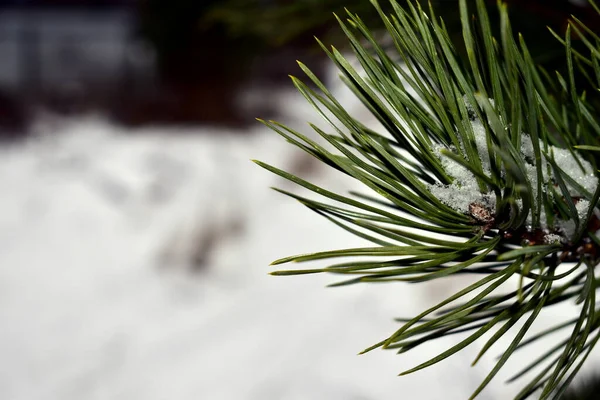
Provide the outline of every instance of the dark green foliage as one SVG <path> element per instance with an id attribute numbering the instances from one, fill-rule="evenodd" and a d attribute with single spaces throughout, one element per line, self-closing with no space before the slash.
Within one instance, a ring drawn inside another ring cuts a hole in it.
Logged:
<path id="1" fill-rule="evenodd" d="M 250 36 L 275 46 L 304 38 L 307 33 L 313 35 L 317 33 L 321 36 L 328 31 L 327 40 L 342 43 L 336 30 L 331 30 L 331 13 L 343 14 L 345 7 L 360 16 L 367 25 L 376 30 L 384 27 L 381 20 L 368 0 L 226 0 L 211 7 L 202 19 L 221 24 L 227 29 L 228 35 L 235 37 L 245 37 Z M 590 5 L 576 5 L 568 0 L 508 0 L 508 11 L 514 33 L 521 33 L 526 39 L 533 59 L 549 71 L 559 70 L 564 71 L 563 47 L 556 41 L 552 40 L 547 27 L 563 34 L 572 15 L 581 19 L 590 27 L 594 29 L 600 28 L 600 19 Z M 437 13 L 444 18 L 449 37 L 457 50 L 464 55 L 458 0 L 430 0 Z M 495 0 L 489 0 L 484 3 L 490 17 L 491 29 L 497 36 L 499 32 L 499 15 Z M 388 3 L 380 4 L 386 13 L 392 10 Z M 467 0 L 469 8 L 475 8 L 476 0 Z M 399 4 L 405 8 L 407 1 L 400 0 Z M 575 47 L 583 47 L 581 43 L 575 42 Z M 575 75 L 583 82 L 584 76 Z"/>
<path id="2" fill-rule="evenodd" d="M 242 38 L 231 38 L 226 35 L 226 28 L 220 24 L 211 24 L 205 19 L 210 11 L 222 2 L 215 0 L 205 0 L 201 1 L 187 0 L 145 0 L 139 4 L 140 13 L 139 33 L 151 43 L 155 49 L 158 57 L 158 66 L 162 75 L 169 76 L 180 76 L 182 80 L 194 81 L 204 78 L 198 75 L 198 70 L 207 73 L 215 73 L 220 71 L 224 68 L 229 69 L 228 73 L 241 72 L 239 63 L 227 62 L 221 62 L 219 56 L 228 48 L 236 52 L 236 59 L 247 63 L 254 52 L 258 49 L 259 41 L 255 38 L 250 37 Z M 250 53 L 244 54 L 245 49 L 253 49 Z M 209 66 L 215 65 L 214 70 Z"/>
<path id="3" fill-rule="evenodd" d="M 291 143 L 364 185 L 366 193 L 346 196 L 326 190 L 272 166 L 258 162 L 263 167 L 325 198 L 319 201 L 280 190 L 337 225 L 371 242 L 372 246 L 299 255 L 277 260 L 273 264 L 340 258 L 347 258 L 328 267 L 277 271 L 275 276 L 326 272 L 344 277 L 337 285 L 371 282 L 402 282 L 419 283 L 456 274 L 469 274 L 479 279 L 441 303 L 404 322 L 398 330 L 364 352 L 383 347 L 403 353 L 444 335 L 469 333 L 454 346 L 430 360 L 401 374 L 407 374 L 440 362 L 490 333 L 475 362 L 506 334 L 513 339 L 472 397 L 480 393 L 516 350 L 553 332 L 564 332 L 564 340 L 513 376 L 512 380 L 528 375 L 528 381 L 516 398 L 523 399 L 536 392 L 543 399 L 560 398 L 600 337 L 600 314 L 595 309 L 596 280 L 595 269 L 600 257 L 600 244 L 596 234 L 600 226 L 596 211 L 600 194 L 595 154 L 600 129 L 593 104 L 577 85 L 575 69 L 589 77 L 590 85 L 600 86 L 600 39 L 576 19 L 559 38 L 563 43 L 565 73 L 548 74 L 536 64 L 522 36 L 514 36 L 506 6 L 498 4 L 497 30 L 493 28 L 484 0 L 479 0 L 472 9 L 462 0 L 459 9 L 465 55 L 461 57 L 443 20 L 436 13 L 436 8 L 410 3 L 404 8 L 393 0 L 391 15 L 372 2 L 393 44 L 383 48 L 359 16 L 348 11 L 345 20 L 337 19 L 361 67 L 357 70 L 338 49 L 320 45 L 339 69 L 343 80 L 385 128 L 385 132 L 374 132 L 348 113 L 317 77 L 302 63 L 300 67 L 317 90 L 293 78 L 296 87 L 328 123 L 328 129 L 310 125 L 323 140 L 322 144 L 274 121 L 262 121 Z M 567 301 L 579 305 L 579 315 L 534 336 L 529 331 L 538 316 L 555 304 Z M 586 50 L 574 50 L 571 32 L 576 32 Z M 499 291 L 501 285 L 515 281 L 512 292 Z"/>

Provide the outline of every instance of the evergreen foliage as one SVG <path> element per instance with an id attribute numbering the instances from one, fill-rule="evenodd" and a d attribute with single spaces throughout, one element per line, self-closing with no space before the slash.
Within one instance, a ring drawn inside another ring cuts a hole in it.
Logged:
<path id="1" fill-rule="evenodd" d="M 285 139 L 335 169 L 363 183 L 367 193 L 338 194 L 257 160 L 258 165 L 319 195 L 321 199 L 308 198 L 276 188 L 342 228 L 371 242 L 372 246 L 292 256 L 275 261 L 274 265 L 332 259 L 328 267 L 275 271 L 274 276 L 327 272 L 344 278 L 333 286 L 370 282 L 399 282 L 420 283 L 459 274 L 469 274 L 479 279 L 442 302 L 403 323 L 398 330 L 363 352 L 379 348 L 407 352 L 442 336 L 468 333 L 466 337 L 439 355 L 401 374 L 408 374 L 442 361 L 486 335 L 486 340 L 475 362 L 504 335 L 513 339 L 471 398 L 478 395 L 517 350 L 551 333 L 564 332 L 564 338 L 512 378 L 525 380 L 517 400 L 537 393 L 541 399 L 560 398 L 600 338 L 600 312 L 596 311 L 596 268 L 600 255 L 597 156 L 600 127 L 591 98 L 577 86 L 576 71 L 595 89 L 600 88 L 600 37 L 574 17 L 564 34 L 554 33 L 564 46 L 565 73 L 547 71 L 537 66 L 522 36 L 514 36 L 505 4 L 498 3 L 498 35 L 494 35 L 484 0 L 478 0 L 474 10 L 461 0 L 459 9 L 466 59 L 459 56 L 444 22 L 433 8 L 410 2 L 404 7 L 391 0 L 392 13 L 386 13 L 376 0 L 372 0 L 394 46 L 383 47 L 358 15 L 348 12 L 345 19 L 337 18 L 361 67 L 357 69 L 338 49 L 319 44 L 339 69 L 343 80 L 387 131 L 375 132 L 350 115 L 306 65 L 299 65 L 316 89 L 293 77 L 293 84 L 321 115 L 329 127 L 310 126 L 322 137 L 321 143 L 275 121 L 262 121 Z M 532 336 L 529 331 L 536 318 L 561 302 L 577 303 L 581 312 L 573 318 Z M 499 287 L 517 277 L 519 283 L 508 294 Z M 571 40 L 576 34 L 585 50 L 574 49 Z"/>
<path id="2" fill-rule="evenodd" d="M 216 2 L 199 17 L 203 24 L 218 24 L 223 26 L 230 37 L 251 37 L 264 44 L 275 46 L 301 41 L 313 35 L 325 36 L 327 40 L 340 45 L 344 44 L 343 35 L 339 35 L 339 30 L 333 29 L 331 14 L 336 13 L 342 15 L 346 7 L 361 16 L 362 20 L 372 29 L 377 30 L 384 27 L 381 19 L 368 0 L 225 0 Z M 597 27 L 600 23 L 600 17 L 595 14 L 592 6 L 580 1 L 576 2 L 569 0 L 507 0 L 507 10 L 514 32 L 525 34 L 533 60 L 550 70 L 561 69 L 564 65 L 564 52 L 559 42 L 552 40 L 547 26 L 562 34 L 572 14 L 591 27 Z M 430 0 L 438 15 L 443 17 L 452 43 L 462 56 L 464 52 L 460 27 L 460 13 L 458 9 L 458 0 Z M 499 35 L 499 15 L 495 0 L 486 0 L 485 5 L 489 15 L 492 30 Z M 384 2 L 380 5 L 386 13 L 392 12 L 389 2 Z M 396 0 L 401 7 L 406 6 L 408 0 Z M 472 8 L 477 0 L 467 0 L 467 5 Z M 189 10 L 185 10 L 189 19 Z"/>

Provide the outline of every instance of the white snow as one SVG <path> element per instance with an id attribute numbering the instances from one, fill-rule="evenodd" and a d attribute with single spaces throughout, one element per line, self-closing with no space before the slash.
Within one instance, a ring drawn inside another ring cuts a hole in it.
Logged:
<path id="1" fill-rule="evenodd" d="M 391 318 L 412 316 L 444 298 L 467 283 L 463 280 L 448 280 L 423 285 L 393 284 L 324 289 L 324 285 L 337 280 L 331 276 L 269 277 L 269 261 L 292 254 L 364 244 L 293 201 L 269 190 L 269 185 L 300 191 L 248 161 L 255 158 L 289 169 L 308 164 L 299 151 L 259 125 L 247 132 L 234 132 L 210 128 L 122 130 L 94 117 L 63 121 L 41 120 L 36 140 L 0 149 L 0 181 L 4 189 L 0 201 L 0 398 L 14 400 L 79 400 L 83 399 L 140 400 L 169 399 L 251 400 L 340 399 L 466 399 L 492 367 L 504 341 L 473 369 L 469 364 L 483 344 L 479 343 L 433 367 L 401 379 L 396 374 L 430 358 L 456 342 L 457 337 L 441 340 L 399 357 L 390 351 L 376 351 L 360 357 L 355 354 L 398 328 Z M 273 94 L 284 109 L 284 120 L 296 126 L 303 120 L 315 119 L 299 95 Z M 311 179 L 337 191 L 356 186 L 333 171 L 316 165 Z M 507 372 L 495 379 L 480 399 L 505 399 L 515 394 L 520 385 L 503 385 Z M 557 307 L 539 328 L 573 314 L 572 307 Z M 354 114 L 368 122 L 363 110 L 349 99 L 348 91 L 336 90 Z M 508 371 L 512 371 L 539 352 L 540 347 L 531 346 Z"/>
<path id="2" fill-rule="evenodd" d="M 578 213 L 578 218 L 581 220 L 585 219 L 589 210 L 590 204 L 589 200 L 584 199 L 580 199 L 575 205 L 575 207 Z"/>
<path id="3" fill-rule="evenodd" d="M 529 164 L 534 164 L 535 158 L 535 154 L 532 141 L 530 136 L 525 134 L 521 135 L 521 152 Z"/>
<path id="4" fill-rule="evenodd" d="M 544 239 L 545 243 L 550 244 L 557 244 L 561 243 L 563 238 L 562 237 L 561 235 L 549 233 L 544 235 Z"/>
<path id="5" fill-rule="evenodd" d="M 582 159 L 576 155 L 571 154 L 568 149 L 551 146 L 553 153 L 555 162 L 565 173 L 567 175 L 571 177 L 580 185 L 589 192 L 593 193 L 598 185 L 598 178 L 595 176 L 593 166 L 587 161 Z M 572 187 L 569 187 L 571 193 L 575 196 L 580 195 L 576 189 Z M 581 167 L 577 162 L 578 159 L 581 164 Z"/>
<path id="6" fill-rule="evenodd" d="M 428 185 L 430 192 L 442 202 L 457 211 L 467 214 L 470 212 L 470 207 L 474 204 L 479 204 L 490 210 L 495 210 L 495 195 L 490 192 L 482 193 L 480 189 L 474 174 L 460 164 L 441 153 L 447 147 L 440 145 L 434 145 L 433 150 L 440 160 L 442 167 L 448 175 L 454 178 L 453 183 L 445 185 L 438 182 L 438 183 Z M 475 119 L 471 124 L 473 130 L 476 148 L 481 161 L 484 174 L 489 175 L 490 163 L 486 139 L 486 133 L 485 129 L 479 120 Z M 450 148 L 454 153 L 456 149 Z"/>
<path id="7" fill-rule="evenodd" d="M 575 181 L 589 192 L 593 193 L 598 185 L 598 178 L 595 176 L 593 167 L 590 163 L 579 156 L 575 150 L 573 154 L 567 149 L 550 145 L 548 147 L 549 153 L 554 159 L 556 163 L 564 173 L 574 179 Z M 533 187 L 537 188 L 537 176 L 535 168 L 534 152 L 531 137 L 524 133 L 521 137 L 521 151 L 527 163 L 528 175 Z M 553 171 L 545 156 L 542 153 L 542 171 L 544 174 L 544 181 L 541 188 L 543 188 L 550 178 L 555 176 Z M 580 196 L 581 194 L 573 187 L 569 184 L 567 184 L 572 196 Z M 546 176 L 546 171 L 552 171 L 550 176 Z"/>
<path id="8" fill-rule="evenodd" d="M 576 152 L 572 154 L 568 149 L 549 146 L 549 152 L 558 166 L 563 170 L 566 175 L 570 177 L 590 193 L 593 193 L 598 185 L 598 179 L 595 175 L 591 164 L 587 161 L 581 158 Z M 527 135 L 522 135 L 521 140 L 521 150 L 524 157 L 527 162 L 526 167 L 527 176 L 531 183 L 533 192 L 534 199 L 537 195 L 537 186 L 538 176 L 534 162 L 534 152 L 531 138 Z M 575 234 L 576 230 L 575 222 L 571 220 L 557 220 L 555 228 L 563 234 L 563 239 L 568 240 Z M 545 156 L 542 153 L 542 171 L 544 179 L 542 183 L 542 191 L 551 180 L 550 179 L 556 176 Z M 576 205 L 579 219 L 583 221 L 586 217 L 591 203 L 585 199 L 579 199 Z M 569 194 L 574 197 L 582 196 L 578 190 L 567 182 Z M 540 216 L 540 221 L 542 229 L 547 229 L 546 216 L 545 212 L 542 208 Z M 531 213 L 528 217 L 529 224 L 531 222 Z M 548 171 L 552 171 L 548 175 Z"/>
<path id="9" fill-rule="evenodd" d="M 445 172 L 455 180 L 450 184 L 437 183 L 428 185 L 430 192 L 442 202 L 457 211 L 467 214 L 471 213 L 471 205 L 480 204 L 490 210 L 495 209 L 495 198 L 492 192 L 482 192 L 478 185 L 474 174 L 458 163 L 442 154 L 446 147 L 442 145 L 434 145 L 432 150 L 438 157 Z M 575 152 L 571 153 L 568 149 L 548 146 L 549 154 L 566 175 L 570 177 L 588 192 L 593 193 L 598 185 L 598 180 L 590 163 L 582 158 Z M 522 134 L 520 151 L 524 161 L 525 172 L 531 185 L 532 195 L 535 200 L 538 196 L 538 175 L 536 167 L 534 148 L 531 137 L 527 134 Z M 475 116 L 470 122 L 474 136 L 475 148 L 480 159 L 483 173 L 489 176 L 490 170 L 490 162 L 487 141 L 487 132 L 479 119 Z M 555 227 L 548 227 L 544 208 L 538 210 L 541 228 L 545 230 L 552 229 L 563 234 L 563 240 L 568 240 L 575 234 L 576 228 L 574 221 L 557 220 Z M 544 192 L 551 179 L 555 179 L 555 174 L 544 154 L 541 155 L 543 181 L 541 187 Z M 578 216 L 580 220 L 585 220 L 590 205 L 588 200 L 580 199 L 577 205 Z M 573 184 L 567 183 L 570 196 L 577 197 L 582 195 Z M 545 240 L 549 242 L 556 242 L 555 234 L 550 234 Z M 532 210 L 530 210 L 526 223 L 531 226 L 532 222 Z M 462 150 L 464 151 L 464 138 L 460 137 Z M 467 106 L 473 114 L 473 107 L 467 101 Z M 517 199 L 517 204 L 522 204 L 521 199 Z M 451 146 L 450 151 L 457 152 Z M 489 99 L 493 106 L 493 99 Z"/>
<path id="10" fill-rule="evenodd" d="M 488 148 L 486 139 L 487 135 L 485 129 L 483 125 L 480 120 L 471 121 L 471 125 L 473 130 L 476 148 L 481 161 L 482 167 L 485 174 L 489 175 L 490 166 L 490 162 Z"/>

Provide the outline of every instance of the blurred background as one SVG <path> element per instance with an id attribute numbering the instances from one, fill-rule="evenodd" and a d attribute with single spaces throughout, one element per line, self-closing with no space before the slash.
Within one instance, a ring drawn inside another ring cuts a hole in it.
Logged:
<path id="1" fill-rule="evenodd" d="M 301 74 L 295 63 L 298 58 L 314 70 L 358 119 L 377 129 L 377 123 L 342 85 L 316 45 L 312 35 L 345 48 L 331 12 L 343 13 L 344 6 L 361 15 L 374 30 L 381 26 L 367 0 L 87 0 L 0 0 L 0 399 L 227 399 L 466 399 L 494 364 L 494 353 L 475 368 L 468 367 L 479 349 L 474 348 L 412 376 L 397 378 L 396 374 L 437 354 L 455 341 L 441 341 L 413 354 L 396 357 L 390 352 L 377 352 L 359 357 L 355 354 L 398 329 L 393 317 L 408 317 L 445 298 L 465 282 L 447 281 L 417 287 L 406 285 L 323 288 L 336 280 L 329 276 L 270 277 L 268 263 L 285 255 L 365 244 L 295 203 L 267 189 L 271 186 L 294 188 L 249 162 L 258 158 L 338 192 L 357 188 L 354 183 L 313 161 L 255 122 L 254 117 L 275 118 L 310 135 L 305 122 L 320 122 L 310 106 L 292 90 L 287 74 Z M 547 32 L 546 25 L 562 33 L 572 13 L 597 29 L 598 18 L 585 1 L 521 1 L 509 1 L 514 29 L 523 32 L 537 60 L 550 71 L 562 67 L 562 48 Z M 433 1 L 457 42 L 461 39 L 456 0 Z M 517 391 L 498 378 L 480 398 L 505 399 Z M 574 312 L 564 307 L 544 321 Z M 540 349 L 533 348 L 522 357 L 531 359 Z M 496 1 L 489 1 L 492 16 Z"/>

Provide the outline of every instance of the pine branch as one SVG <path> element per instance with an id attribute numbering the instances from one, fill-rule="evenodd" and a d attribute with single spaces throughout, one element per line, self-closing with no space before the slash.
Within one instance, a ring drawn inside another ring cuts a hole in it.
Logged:
<path id="1" fill-rule="evenodd" d="M 327 267 L 276 271 L 275 276 L 326 272 L 349 277 L 335 285 L 390 281 L 421 282 L 459 274 L 479 275 L 479 280 L 408 321 L 385 339 L 365 350 L 396 349 L 400 354 L 443 336 L 469 332 L 467 337 L 443 353 L 401 375 L 436 364 L 493 331 L 475 362 L 499 339 L 520 326 L 507 348 L 471 398 L 479 394 L 518 349 L 557 330 L 570 329 L 569 337 L 515 376 L 516 380 L 545 362 L 543 370 L 525 386 L 516 398 L 522 400 L 539 389 L 542 400 L 561 396 L 600 337 L 600 313 L 595 310 L 596 270 L 600 255 L 598 200 L 600 196 L 597 167 L 599 124 L 585 93 L 577 90 L 575 72 L 578 67 L 596 87 L 600 86 L 600 37 L 576 19 L 559 39 L 564 43 L 567 76 L 557 75 L 553 78 L 535 64 L 523 37 L 513 37 L 506 6 L 499 3 L 500 37 L 494 37 L 484 0 L 478 0 L 474 11 L 468 9 L 466 0 L 460 0 L 460 15 L 467 60 L 460 58 L 444 24 L 431 5 L 426 9 L 410 1 L 405 8 L 391 0 L 392 14 L 385 13 L 375 0 L 371 1 L 393 44 L 393 52 L 381 45 L 358 15 L 348 12 L 345 20 L 336 17 L 361 67 L 358 71 L 338 49 L 318 43 L 340 71 L 344 82 L 386 129 L 376 133 L 351 116 L 306 65 L 299 65 L 316 89 L 293 77 L 293 84 L 329 125 L 327 129 L 311 125 L 328 147 L 275 121 L 261 121 L 285 139 L 335 169 L 361 182 L 369 195 L 337 194 L 272 166 L 257 161 L 259 165 L 327 199 L 323 202 L 281 191 L 346 230 L 371 242 L 374 246 L 329 251 L 288 257 L 275 261 L 273 265 L 348 257 L 353 261 L 332 264 Z M 580 306 L 579 317 L 534 336 L 529 331 L 534 321 L 552 305 L 572 301 Z M 512 278 L 519 278 L 519 285 L 510 293 L 501 293 L 499 287 Z M 573 50 L 571 32 L 577 33 L 588 53 Z"/>

